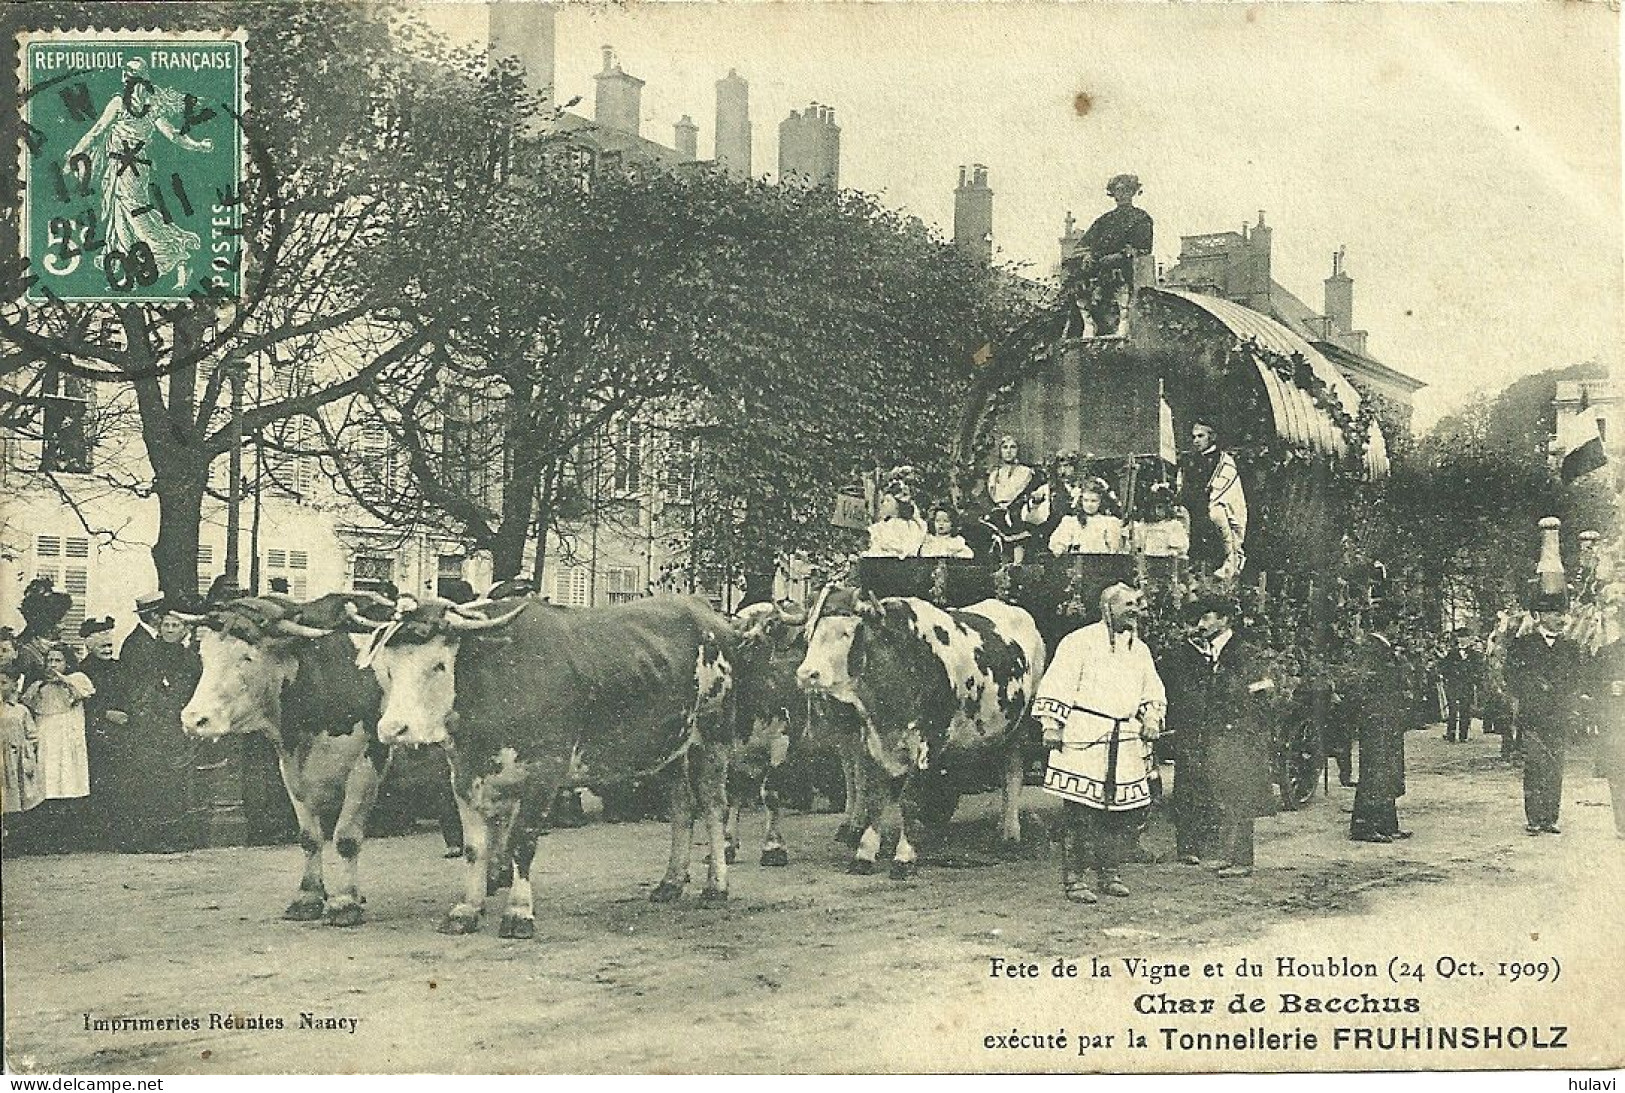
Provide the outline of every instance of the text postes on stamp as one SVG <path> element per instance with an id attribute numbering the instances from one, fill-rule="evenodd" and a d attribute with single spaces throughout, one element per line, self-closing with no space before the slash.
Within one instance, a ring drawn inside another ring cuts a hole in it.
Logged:
<path id="1" fill-rule="evenodd" d="M 182 300 L 197 293 L 233 298 L 241 296 L 244 263 L 240 202 L 245 158 L 241 126 L 247 85 L 245 36 L 240 32 L 162 34 L 112 30 L 29 32 L 21 37 L 19 58 L 24 117 L 22 158 L 24 188 L 22 246 L 29 268 L 28 299 L 120 302 Z"/>

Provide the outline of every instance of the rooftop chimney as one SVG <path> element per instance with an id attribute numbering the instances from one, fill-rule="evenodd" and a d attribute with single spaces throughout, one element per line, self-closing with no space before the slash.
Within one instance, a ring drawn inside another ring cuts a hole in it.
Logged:
<path id="1" fill-rule="evenodd" d="M 1347 275 L 1344 265 L 1346 249 L 1341 246 L 1332 256 L 1332 273 L 1324 282 L 1324 309 L 1334 335 L 1346 335 L 1353 333 L 1353 280 Z"/>
<path id="2" fill-rule="evenodd" d="M 962 251 L 984 262 L 991 262 L 993 237 L 993 193 L 987 184 L 988 178 L 987 167 L 976 163 L 968 170 L 962 166 L 959 170 L 959 183 L 955 191 L 954 220 L 954 242 Z"/>
<path id="3" fill-rule="evenodd" d="M 675 125 L 675 140 L 674 147 L 683 161 L 691 162 L 697 159 L 697 148 L 698 128 L 689 115 L 685 114 Z"/>
<path id="4" fill-rule="evenodd" d="M 606 45 L 602 48 L 604 63 L 603 70 L 594 77 L 596 84 L 595 119 L 600 126 L 619 130 L 635 136 L 640 135 L 641 93 L 646 82 L 624 72 L 617 61 L 612 46 Z"/>
<path id="5" fill-rule="evenodd" d="M 749 178 L 752 174 L 752 135 L 749 114 L 749 84 L 731 68 L 728 75 L 716 83 L 716 109 L 715 162 L 729 175 L 738 178 Z"/>

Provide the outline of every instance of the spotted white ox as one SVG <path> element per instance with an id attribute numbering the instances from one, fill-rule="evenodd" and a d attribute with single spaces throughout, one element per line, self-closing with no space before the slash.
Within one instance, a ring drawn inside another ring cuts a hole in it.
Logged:
<path id="1" fill-rule="evenodd" d="M 734 730 L 733 631 L 702 599 L 664 596 L 601 609 L 566 609 L 536 602 L 453 605 L 439 600 L 415 606 L 379 630 L 361 659 L 375 670 L 384 695 L 378 733 L 387 744 L 443 744 L 450 757 L 468 864 L 464 899 L 452 907 L 440 929 L 458 934 L 476 931 L 485 895 L 488 856 L 512 853 L 513 881 L 498 933 L 503 937 L 532 938 L 534 919 L 530 874 L 540 828 L 560 787 L 580 781 L 619 781 L 671 773 L 671 852 L 667 872 L 650 897 L 657 902 L 676 900 L 687 882 L 695 812 L 703 813 L 711 849 L 704 904 L 723 901 L 727 891 L 724 825 L 726 767 Z"/>
<path id="2" fill-rule="evenodd" d="M 263 733 L 275 746 L 282 778 L 298 820 L 305 863 L 298 896 L 284 912 L 285 919 L 325 919 L 329 925 L 355 926 L 363 920 L 357 864 L 368 818 L 393 752 L 375 739 L 382 693 L 372 675 L 355 667 L 355 648 L 349 637 L 298 620 L 304 617 L 338 617 L 349 597 L 337 595 L 303 605 L 279 598 L 245 599 L 222 604 L 200 620 L 207 626 L 199 631 L 202 676 L 181 716 L 185 732 L 201 739 L 217 739 L 230 734 Z M 341 864 L 339 887 L 330 893 L 324 883 L 323 854 L 330 839 Z"/>
<path id="3" fill-rule="evenodd" d="M 959 610 L 945 610 L 917 598 L 879 598 L 847 588 L 827 588 L 814 612 L 808 651 L 796 675 L 802 688 L 849 705 L 861 719 L 865 780 L 888 792 L 863 792 L 863 829 L 852 868 L 854 872 L 873 872 L 879 849 L 881 812 L 889 800 L 901 809 L 902 822 L 891 870 L 894 879 L 906 879 L 917 871 L 914 841 L 920 833 L 922 782 L 928 774 L 952 779 L 962 766 L 997 757 L 1004 764 L 1001 840 L 1008 845 L 1020 843 L 1019 796 L 1022 783 L 1022 726 L 1045 664 L 1045 646 L 1029 613 L 993 599 Z"/>

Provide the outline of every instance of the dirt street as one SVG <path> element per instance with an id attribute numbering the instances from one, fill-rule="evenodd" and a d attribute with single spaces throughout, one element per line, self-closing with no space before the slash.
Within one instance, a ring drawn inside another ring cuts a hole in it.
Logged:
<path id="1" fill-rule="evenodd" d="M 1001 863 L 991 852 L 997 796 L 967 798 L 946 843 L 912 882 L 846 875 L 832 815 L 789 818 L 790 867 L 761 869 L 748 843 L 724 910 L 701 909 L 697 883 L 677 906 L 652 906 L 646 895 L 662 871 L 667 837 L 662 824 L 593 825 L 544 837 L 538 859 L 536 940 L 499 941 L 491 913 L 478 937 L 442 937 L 434 927 L 458 891 L 457 863 L 442 860 L 439 836 L 427 832 L 369 843 L 363 857 L 368 923 L 350 930 L 280 920 L 298 879 L 295 847 L 217 850 L 174 856 L 84 855 L 6 860 L 3 870 L 6 1049 L 14 1072 L 462 1072 L 1290 1069 L 1618 1065 L 1625 1036 L 1614 986 L 1625 968 L 1624 842 L 1615 838 L 1606 790 L 1583 749 L 1571 754 L 1560 837 L 1524 835 L 1518 772 L 1495 759 L 1495 737 L 1446 748 L 1438 728 L 1410 735 L 1409 791 L 1399 810 L 1414 839 L 1384 847 L 1347 841 L 1349 789 L 1259 824 L 1258 874 L 1236 881 L 1176 863 L 1130 867 L 1131 897 L 1080 908 L 1060 899 L 1058 854 L 1045 837 L 1056 803 L 1029 786 L 1029 858 Z M 1563 1025 L 1565 1050 L 1392 1052 L 1328 1046 L 1336 1025 Z M 1281 1033 L 1307 1029 L 1325 1037 L 1319 1049 L 1212 1055 L 1166 1043 L 1161 1029 L 1245 1029 L 1256 1024 Z M 1418 997 L 1420 1012 L 1344 1019 L 1281 1011 L 1281 993 L 1343 997 Z M 1277 978 L 1277 956 L 1380 962 L 1378 979 Z M 1142 994 L 1216 998 L 1220 1017 L 1144 1016 Z M 198 1017 L 198 1031 L 87 1031 L 87 1019 Z M 1558 983 L 1509 980 L 1494 964 L 1553 958 L 1562 965 Z M 1068 1050 L 990 1046 L 991 1037 L 1067 1029 Z M 1124 957 L 1196 966 L 1157 985 L 1127 974 Z M 1053 979 L 1057 958 L 1116 967 L 1113 979 Z M 1034 983 L 989 976 L 992 957 L 1041 965 Z M 1268 999 L 1268 1013 L 1224 1018 L 1224 1004 L 1239 991 Z M 282 1020 L 284 1028 L 209 1029 L 210 1014 Z M 1171 858 L 1172 830 L 1159 817 L 1146 842 Z M 1477 964 L 1479 975 L 1451 979 L 1441 958 Z M 1233 978 L 1243 958 L 1264 965 L 1263 980 Z M 1422 979 L 1393 978 L 1395 959 L 1426 971 Z M 341 1019 L 327 1028 L 299 1029 L 302 1014 Z M 1219 980 L 1203 975 L 1204 963 L 1226 966 Z M 1079 1055 L 1078 1034 L 1098 1037 Z"/>

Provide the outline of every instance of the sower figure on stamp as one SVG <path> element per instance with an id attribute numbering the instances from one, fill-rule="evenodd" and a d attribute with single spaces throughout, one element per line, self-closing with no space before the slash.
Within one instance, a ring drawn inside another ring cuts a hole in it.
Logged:
<path id="1" fill-rule="evenodd" d="M 1339 682 L 1345 710 L 1353 720 L 1359 747 L 1359 771 L 1349 837 L 1359 842 L 1386 843 L 1411 838 L 1411 832 L 1399 828 L 1396 801 L 1406 793 L 1404 734 L 1415 724 L 1406 667 L 1389 635 L 1395 619 L 1395 607 L 1387 601 L 1376 604 L 1366 615 L 1366 630 L 1358 635 Z"/>
<path id="2" fill-rule="evenodd" d="M 1531 606 L 1536 618 L 1535 629 L 1509 643 L 1506 669 L 1509 686 L 1518 699 L 1518 719 L 1525 751 L 1523 782 L 1527 834 L 1560 834 L 1558 825 L 1563 781 L 1567 734 L 1573 721 L 1581 682 L 1582 659 L 1578 645 L 1566 636 L 1566 597 L 1562 592 L 1538 592 Z"/>
<path id="3" fill-rule="evenodd" d="M 1117 583 L 1101 593 L 1102 621 L 1076 631 L 1062 640 L 1034 700 L 1033 713 L 1043 725 L 1045 742 L 1051 748 L 1043 789 L 1065 799 L 1063 885 L 1069 901 L 1094 904 L 1099 899 L 1085 876 L 1093 868 L 1103 891 L 1116 897 L 1130 894 L 1120 875 L 1121 865 L 1133 857 L 1136 833 L 1151 802 L 1151 753 L 1148 744 L 1159 733 L 1167 696 L 1149 650 L 1135 632 L 1145 605 L 1140 591 Z"/>
<path id="4" fill-rule="evenodd" d="M 1176 766 L 1176 816 L 1180 861 L 1199 865 L 1201 854 L 1215 854 L 1220 878 L 1246 876 L 1252 874 L 1254 819 L 1275 813 L 1276 802 L 1271 780 L 1272 742 L 1267 702 L 1276 685 L 1252 646 L 1231 627 L 1239 611 L 1226 596 L 1203 595 L 1188 609 L 1195 620 L 1193 635 L 1175 653 L 1167 668 L 1170 682 L 1168 723 L 1181 745 Z M 1192 792 L 1186 793 L 1187 775 Z"/>

